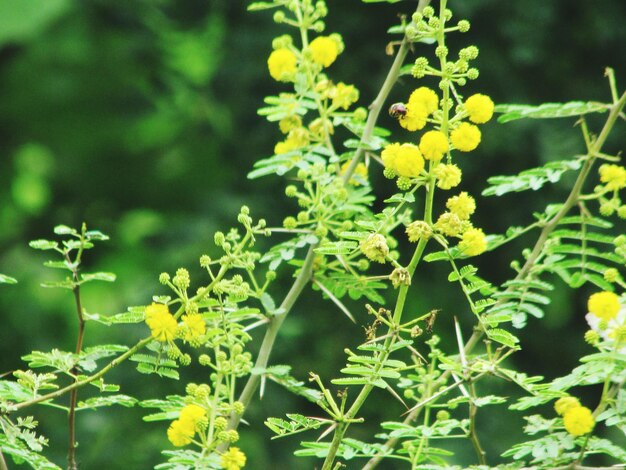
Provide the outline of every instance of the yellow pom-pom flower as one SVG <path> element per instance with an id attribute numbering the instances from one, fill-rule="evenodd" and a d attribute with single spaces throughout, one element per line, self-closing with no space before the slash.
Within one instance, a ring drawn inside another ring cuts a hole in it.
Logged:
<path id="1" fill-rule="evenodd" d="M 406 231 L 408 238 L 410 242 L 417 242 L 422 239 L 428 240 L 432 235 L 433 231 L 430 225 L 424 221 L 415 221 L 406 226 Z"/>
<path id="2" fill-rule="evenodd" d="M 195 429 L 199 421 L 206 417 L 206 410 L 200 406 L 195 404 L 187 404 L 181 411 L 179 416 L 179 420 L 185 422 L 193 424 L 193 428 Z"/>
<path id="3" fill-rule="evenodd" d="M 269 71 L 271 77 L 278 81 L 288 82 L 293 80 L 297 69 L 297 57 L 294 52 L 286 48 L 281 48 L 273 51 L 270 55 L 267 62 Z"/>
<path id="4" fill-rule="evenodd" d="M 438 102 L 439 102 L 437 94 L 431 89 L 426 87 L 420 87 L 412 92 L 409 98 L 408 103 L 408 107 L 422 107 L 425 111 L 427 115 L 432 114 L 438 107 Z"/>
<path id="5" fill-rule="evenodd" d="M 206 325 L 202 315 L 198 314 L 192 314 L 188 315 L 184 315 L 182 318 L 184 329 L 184 340 L 189 342 L 197 339 L 205 334 L 206 330 Z"/>
<path id="6" fill-rule="evenodd" d="M 336 59 L 339 53 L 339 46 L 336 40 L 326 36 L 319 36 L 309 43 L 309 47 L 313 61 L 325 67 L 330 66 Z"/>
<path id="7" fill-rule="evenodd" d="M 447 236 L 453 237 L 458 236 L 462 232 L 464 228 L 464 224 L 462 220 L 455 214 L 449 212 L 445 212 L 440 216 L 435 224 L 435 228 L 442 233 Z"/>
<path id="8" fill-rule="evenodd" d="M 562 397 L 558 399 L 555 403 L 554 408 L 558 415 L 563 416 L 568 410 L 572 408 L 581 406 L 579 401 L 576 397 L 567 396 L 566 397 Z"/>
<path id="9" fill-rule="evenodd" d="M 407 130 L 412 131 L 421 130 L 425 126 L 428 115 L 427 109 L 421 104 L 416 103 L 412 105 L 408 104 L 406 107 L 406 113 L 400 117 L 399 122 L 401 126 Z"/>
<path id="10" fill-rule="evenodd" d="M 411 178 L 419 176 L 424 167 L 424 160 L 420 152 L 418 147 L 412 144 L 402 144 L 395 159 L 395 170 L 398 175 Z"/>
<path id="11" fill-rule="evenodd" d="M 461 220 L 468 220 L 470 216 L 475 212 L 476 206 L 474 198 L 466 192 L 461 192 L 458 196 L 450 197 L 446 203 L 446 207 L 453 213 L 457 215 Z"/>
<path id="12" fill-rule="evenodd" d="M 402 144 L 397 143 L 393 143 L 386 146 L 381 153 L 381 157 L 384 167 L 391 170 L 395 173 L 395 164 L 401 145 Z"/>
<path id="13" fill-rule="evenodd" d="M 192 442 L 193 437 L 195 433 L 195 424 L 188 421 L 176 420 L 172 422 L 167 431 L 167 436 L 169 440 L 174 446 L 181 447 L 187 445 Z"/>
<path id="14" fill-rule="evenodd" d="M 231 447 L 226 452 L 222 454 L 220 463 L 222 469 L 229 470 L 238 470 L 246 465 L 246 456 L 239 448 L 235 447 Z"/>
<path id="15" fill-rule="evenodd" d="M 174 339 L 178 325 L 175 319 L 171 314 L 167 306 L 166 305 L 153 303 L 145 309 L 145 320 L 150 329 L 151 329 L 152 337 L 158 341 L 165 342 L 169 342 Z"/>
<path id="16" fill-rule="evenodd" d="M 354 103 L 358 100 L 359 96 L 359 91 L 355 86 L 351 85 L 347 85 L 341 82 L 334 87 L 330 90 L 329 96 L 332 100 L 332 105 L 337 108 L 341 108 L 346 110 Z"/>
<path id="17" fill-rule="evenodd" d="M 480 124 L 488 122 L 492 118 L 494 110 L 494 104 L 490 97 L 482 94 L 474 94 L 466 100 L 464 106 L 469 116 L 469 120 L 476 124 Z"/>
<path id="18" fill-rule="evenodd" d="M 461 178 L 462 174 L 460 168 L 453 164 L 440 164 L 433 169 L 433 174 L 437 179 L 437 187 L 441 189 L 448 190 L 452 188 L 457 186 L 461 182 Z"/>
<path id="19" fill-rule="evenodd" d="M 289 131 L 287 138 L 283 141 L 277 143 L 274 148 L 274 153 L 278 155 L 290 152 L 299 149 L 308 145 L 309 141 L 309 136 L 308 132 L 305 128 L 301 127 L 297 127 Z"/>
<path id="20" fill-rule="evenodd" d="M 563 420 L 564 427 L 568 433 L 574 436 L 581 436 L 590 433 L 596 424 L 591 411 L 589 408 L 582 406 L 576 406 L 570 408 L 564 413 Z"/>
<path id="21" fill-rule="evenodd" d="M 457 150 L 467 152 L 474 150 L 477 147 L 481 140 L 481 133 L 477 126 L 467 123 L 461 123 L 458 127 L 451 132 L 450 137 L 452 143 Z"/>
<path id="22" fill-rule="evenodd" d="M 616 294 L 606 291 L 591 294 L 588 300 L 588 309 L 590 313 L 603 320 L 608 321 L 616 317 L 620 309 L 619 297 Z"/>
<path id="23" fill-rule="evenodd" d="M 385 263 L 387 255 L 389 254 L 389 249 L 385 237 L 380 234 L 371 234 L 365 239 L 361 240 L 360 245 L 360 250 L 369 260 L 381 263 Z"/>
<path id="24" fill-rule="evenodd" d="M 626 169 L 622 166 L 617 165 L 613 164 L 604 164 L 599 167 L 600 181 L 606 184 L 607 189 L 615 191 L 626 187 Z"/>
<path id="25" fill-rule="evenodd" d="M 430 160 L 437 161 L 441 160 L 446 152 L 448 151 L 449 147 L 448 141 L 445 134 L 439 131 L 428 131 L 420 138 L 419 148 L 425 159 Z"/>
<path id="26" fill-rule="evenodd" d="M 476 256 L 486 251 L 487 245 L 486 237 L 482 229 L 476 228 L 470 228 L 464 232 L 458 246 L 461 253 L 468 256 Z"/>

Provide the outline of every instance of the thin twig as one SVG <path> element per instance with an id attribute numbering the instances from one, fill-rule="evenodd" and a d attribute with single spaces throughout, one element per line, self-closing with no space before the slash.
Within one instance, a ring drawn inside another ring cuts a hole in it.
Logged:
<path id="1" fill-rule="evenodd" d="M 78 269 L 78 263 L 80 260 L 80 251 L 75 262 L 76 267 L 72 271 L 74 284 L 73 291 L 79 327 L 76 344 L 76 362 L 71 370 L 71 374 L 76 378 L 78 375 L 78 362 L 82 349 L 84 337 L 85 325 L 85 320 L 83 314 L 81 299 L 79 278 Z M 70 393 L 70 400 L 68 416 L 68 454 L 67 458 L 68 462 L 68 470 L 75 470 L 78 468 L 76 460 L 76 435 L 75 418 L 78 388 L 73 388 Z M 66 256 L 69 263 L 70 261 L 69 256 Z"/>
<path id="2" fill-rule="evenodd" d="M 5 460 L 3 455 L 1 451 L 0 452 L 0 470 L 8 470 L 8 467 Z"/>

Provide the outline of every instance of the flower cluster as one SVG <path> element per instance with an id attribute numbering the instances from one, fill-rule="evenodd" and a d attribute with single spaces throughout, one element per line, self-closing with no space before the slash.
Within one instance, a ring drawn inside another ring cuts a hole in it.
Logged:
<path id="1" fill-rule="evenodd" d="M 581 405 L 577 398 L 569 396 L 558 399 L 555 403 L 555 410 L 559 415 L 563 417 L 563 425 L 568 433 L 576 437 L 588 434 L 592 431 L 595 425 L 595 421 L 592 413 L 590 409 Z"/>
<path id="2" fill-rule="evenodd" d="M 440 68 L 428 66 L 428 59 L 421 57 L 416 60 L 412 73 L 417 79 L 428 75 L 440 77 L 439 87 L 443 96 L 423 85 L 412 92 L 406 103 L 395 103 L 390 109 L 390 114 L 398 119 L 400 126 L 409 131 L 420 131 L 431 123 L 434 128 L 425 131 L 419 138 L 417 145 L 410 143 L 390 143 L 382 150 L 381 157 L 384 167 L 384 175 L 390 179 L 398 177 L 397 184 L 400 189 L 405 191 L 417 185 L 435 186 L 440 189 L 449 190 L 461 184 L 462 170 L 452 162 L 452 151 L 471 152 L 481 143 L 481 132 L 477 125 L 486 123 L 493 117 L 494 104 L 490 97 L 478 93 L 462 99 L 452 85 L 464 86 L 468 78 L 472 80 L 478 77 L 478 70 L 469 67 L 469 61 L 478 57 L 478 48 L 471 46 L 460 50 L 459 59 L 455 62 L 448 60 L 448 50 L 437 34 L 442 23 L 450 19 L 451 14 L 446 10 L 443 18 L 438 18 L 431 7 L 426 7 L 421 14 L 417 13 L 406 28 L 407 38 L 414 40 L 432 36 L 438 43 L 435 53 L 440 62 Z M 435 231 L 448 237 L 459 237 L 458 253 L 465 256 L 476 256 L 487 250 L 487 239 L 482 229 L 473 227 L 469 219 L 476 209 L 475 200 L 467 193 L 462 192 L 456 196 L 450 197 L 446 204 L 447 211 L 443 212 L 434 224 L 424 221 L 415 221 L 407 225 L 406 231 L 411 243 L 430 238 Z M 464 32 L 469 30 L 469 23 L 461 20 L 454 29 Z M 454 101 L 453 97 L 458 101 L 452 116 Z"/>
<path id="3" fill-rule="evenodd" d="M 458 248 L 460 254 L 467 256 L 476 256 L 487 250 L 487 243 L 486 236 L 482 229 L 473 227 L 470 221 L 470 216 L 475 212 L 476 206 L 475 199 L 466 192 L 461 192 L 459 195 L 451 197 L 447 200 L 446 205 L 447 211 L 441 214 L 433 227 L 442 234 L 449 237 L 461 237 Z"/>
<path id="4" fill-rule="evenodd" d="M 185 446 L 191 443 L 196 432 L 206 426 L 206 410 L 200 406 L 195 404 L 188 404 L 181 411 L 178 419 L 172 422 L 167 431 L 168 438 L 173 445 L 179 447 Z"/>
<path id="5" fill-rule="evenodd" d="M 599 167 L 600 184 L 595 188 L 596 196 L 600 203 L 600 213 L 605 216 L 612 216 L 616 211 L 619 218 L 626 219 L 626 204 L 622 204 L 622 201 L 618 194 L 620 190 L 626 188 L 626 167 L 614 164 L 604 164 Z"/>
<path id="6" fill-rule="evenodd" d="M 626 307 L 621 305 L 619 297 L 614 293 L 606 291 L 596 293 L 592 294 L 588 300 L 588 308 L 589 312 L 585 317 L 590 328 L 585 337 L 587 341 L 596 345 L 601 338 L 609 348 L 617 347 L 621 353 L 626 353 Z"/>

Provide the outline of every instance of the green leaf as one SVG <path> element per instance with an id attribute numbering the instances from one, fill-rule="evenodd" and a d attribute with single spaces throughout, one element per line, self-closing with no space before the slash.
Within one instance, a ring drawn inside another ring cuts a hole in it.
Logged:
<path id="1" fill-rule="evenodd" d="M 348 254 L 352 253 L 358 246 L 357 242 L 349 241 L 339 241 L 335 242 L 327 242 L 322 244 L 317 248 L 315 250 L 317 253 L 329 255 Z"/>
<path id="2" fill-rule="evenodd" d="M 56 225 L 53 230 L 55 234 L 60 235 L 78 235 L 78 232 L 74 229 L 65 225 Z"/>
<path id="3" fill-rule="evenodd" d="M 114 273 L 106 272 L 97 272 L 95 273 L 89 273 L 81 274 L 81 281 L 84 282 L 96 281 L 113 282 L 116 280 L 116 276 Z"/>
<path id="4" fill-rule="evenodd" d="M 286 414 L 290 421 L 288 421 L 278 418 L 269 418 L 263 423 L 277 435 L 273 437 L 273 439 L 290 435 L 318 428 L 328 421 L 317 418 L 309 418 L 299 414 Z"/>
<path id="5" fill-rule="evenodd" d="M 46 267 L 57 269 L 64 269 L 70 271 L 71 271 L 77 266 L 74 264 L 69 263 L 66 261 L 56 261 L 48 260 L 42 264 Z"/>
<path id="6" fill-rule="evenodd" d="M 14 278 L 0 273 L 0 284 L 16 284 L 17 282 L 18 281 Z"/>
<path id="7" fill-rule="evenodd" d="M 500 196 L 512 192 L 519 192 L 529 190 L 537 190 L 547 183 L 555 183 L 559 181 L 564 172 L 581 169 L 582 159 L 576 160 L 550 161 L 543 166 L 522 171 L 518 175 L 510 176 L 493 176 L 486 179 L 490 186 L 483 190 L 482 196 Z"/>
<path id="8" fill-rule="evenodd" d="M 626 462 L 626 451 L 623 446 L 619 446 L 610 441 L 606 439 L 599 438 L 594 436 L 591 436 L 588 443 L 588 453 L 603 453 L 608 455 L 614 458 L 620 462 Z"/>
<path id="9" fill-rule="evenodd" d="M 387 383 L 383 379 L 379 379 L 373 380 L 370 378 L 349 377 L 347 378 L 339 378 L 331 380 L 332 383 L 336 385 L 373 385 L 377 387 L 385 389 L 387 387 Z"/>
<path id="10" fill-rule="evenodd" d="M 30 242 L 29 241 L 29 246 L 34 249 L 41 250 L 49 250 L 54 249 L 58 247 L 58 243 L 56 241 L 52 241 L 44 239 L 37 239 L 39 240 L 34 240 Z"/>
<path id="11" fill-rule="evenodd" d="M 91 398 L 84 401 L 79 402 L 77 408 L 78 410 L 85 409 L 93 409 L 115 405 L 127 407 L 133 407 L 138 401 L 137 399 L 123 394 L 119 394 L 117 395 L 100 396 Z"/>
<path id="12" fill-rule="evenodd" d="M 266 2 L 261 1 L 257 2 L 254 2 L 250 4 L 247 8 L 248 11 L 256 11 L 268 9 L 275 8 L 280 6 L 280 4 L 276 2 Z"/>
<path id="13" fill-rule="evenodd" d="M 384 202 L 389 204 L 404 203 L 411 203 L 415 202 L 415 198 L 414 194 L 409 192 L 410 193 L 398 193 L 385 200 Z"/>
<path id="14" fill-rule="evenodd" d="M 266 292 L 264 292 L 259 299 L 262 305 L 268 314 L 270 314 L 275 313 L 276 309 L 276 304 L 272 297 Z"/>
<path id="15" fill-rule="evenodd" d="M 67 279 L 63 281 L 51 282 L 45 282 L 40 284 L 42 287 L 47 288 L 60 288 L 73 290 L 76 285 L 74 282 L 69 279 Z"/>
<path id="16" fill-rule="evenodd" d="M 31 450 L 21 442 L 17 440 L 10 441 L 6 435 L 0 433 L 0 447 L 3 453 L 11 456 L 16 464 L 26 462 L 33 468 L 39 470 L 61 470 L 61 467 L 54 464 L 38 453 Z"/>
<path id="17" fill-rule="evenodd" d="M 500 104 L 495 107 L 495 112 L 503 114 L 498 118 L 498 122 L 504 123 L 519 119 L 526 118 L 542 119 L 570 117 L 579 116 L 590 113 L 600 113 L 607 112 L 609 108 L 606 104 L 595 102 L 587 102 L 575 101 L 564 103 L 545 103 L 538 106 L 507 104 Z"/>
<path id="18" fill-rule="evenodd" d="M 109 236 L 97 230 L 91 230 L 86 232 L 85 231 L 85 235 L 86 239 L 90 240 L 105 241 L 109 240 Z"/>
<path id="19" fill-rule="evenodd" d="M 512 334 L 505 330 L 496 328 L 486 330 L 487 336 L 492 340 L 514 349 L 519 341 L 519 339 Z"/>

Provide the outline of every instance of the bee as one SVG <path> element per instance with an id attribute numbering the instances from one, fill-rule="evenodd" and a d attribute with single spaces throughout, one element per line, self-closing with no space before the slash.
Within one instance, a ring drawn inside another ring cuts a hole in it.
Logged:
<path id="1" fill-rule="evenodd" d="M 404 103 L 395 103 L 390 106 L 389 111 L 389 115 L 394 118 L 398 119 L 405 116 L 407 113 L 407 109 Z"/>
<path id="2" fill-rule="evenodd" d="M 436 319 L 437 315 L 440 311 L 436 309 L 431 311 L 429 316 L 426 319 L 426 332 L 431 335 Z"/>

